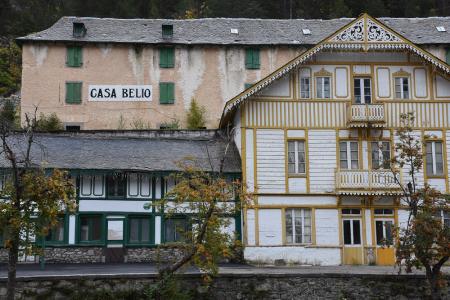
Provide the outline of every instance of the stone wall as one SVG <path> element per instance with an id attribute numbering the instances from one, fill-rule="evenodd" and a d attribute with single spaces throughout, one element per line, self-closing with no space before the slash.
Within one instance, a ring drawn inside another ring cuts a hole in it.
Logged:
<path id="1" fill-rule="evenodd" d="M 146 263 L 169 262 L 173 262 L 180 259 L 184 253 L 183 249 L 174 247 L 162 247 L 158 248 L 126 248 L 125 262 L 130 263 Z"/>
<path id="2" fill-rule="evenodd" d="M 195 274 L 184 274 L 180 280 L 181 290 L 186 294 L 190 294 L 193 299 L 365 299 L 423 299 L 429 291 L 424 276 L 420 275 L 378 275 L 356 274 L 294 274 L 288 272 L 284 274 L 222 274 L 217 277 L 209 289 L 204 288 L 201 284 L 200 276 Z M 154 275 L 135 275 L 121 276 L 111 275 L 56 278 L 54 277 L 26 279 L 18 279 L 17 299 L 107 299 L 146 299 L 144 293 L 146 288 L 156 281 Z M 0 299 L 6 295 L 6 279 L 0 279 Z M 450 292 L 448 288 L 447 289 L 443 299 L 448 299 Z"/>
<path id="3" fill-rule="evenodd" d="M 105 258 L 103 254 L 103 247 L 64 247 L 62 248 L 56 247 L 54 248 L 45 248 L 45 259 L 46 263 L 100 263 L 105 262 Z M 38 259 L 35 261 L 39 261 Z"/>

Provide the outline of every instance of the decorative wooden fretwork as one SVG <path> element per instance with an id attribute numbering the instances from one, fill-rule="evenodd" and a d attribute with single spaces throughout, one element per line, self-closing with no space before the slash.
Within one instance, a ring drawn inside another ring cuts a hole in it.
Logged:
<path id="1" fill-rule="evenodd" d="M 356 21 L 353 25 L 336 34 L 336 35 L 329 40 L 332 42 L 364 42 L 364 19 L 359 19 L 361 20 Z"/>
<path id="2" fill-rule="evenodd" d="M 401 39 L 395 34 L 387 30 L 381 26 L 370 19 L 368 17 L 367 22 L 366 28 L 367 40 L 369 42 L 403 42 L 403 40 Z"/>
<path id="3" fill-rule="evenodd" d="M 401 68 L 399 71 L 395 72 L 392 74 L 394 78 L 395 77 L 409 77 L 410 75 L 411 74 L 405 71 Z"/>
<path id="4" fill-rule="evenodd" d="M 314 73 L 314 76 L 325 77 L 331 77 L 332 75 L 332 73 L 328 71 L 323 68 L 322 69 Z"/>

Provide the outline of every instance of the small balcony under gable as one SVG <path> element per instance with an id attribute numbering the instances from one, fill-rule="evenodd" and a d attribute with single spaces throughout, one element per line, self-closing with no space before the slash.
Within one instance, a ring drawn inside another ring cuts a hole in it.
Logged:
<path id="1" fill-rule="evenodd" d="M 394 177 L 394 174 L 389 170 L 380 169 L 380 170 L 355 169 L 349 170 L 338 169 L 336 172 L 336 193 L 343 195 L 394 195 L 401 194 L 401 189 Z M 398 176 L 402 182 L 401 172 Z"/>
<path id="2" fill-rule="evenodd" d="M 352 104 L 347 106 L 347 125 L 350 127 L 384 127 L 386 122 L 385 119 L 385 113 L 384 104 Z"/>

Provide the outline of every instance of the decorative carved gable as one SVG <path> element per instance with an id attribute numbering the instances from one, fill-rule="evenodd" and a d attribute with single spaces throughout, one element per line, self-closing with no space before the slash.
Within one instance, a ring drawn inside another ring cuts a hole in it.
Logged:
<path id="1" fill-rule="evenodd" d="M 328 48 L 343 48 L 362 49 L 367 50 L 371 48 L 394 48 L 400 44 L 406 44 L 407 41 L 389 29 L 365 14 L 364 14 L 344 28 L 339 31 L 326 40 L 324 44 Z"/>

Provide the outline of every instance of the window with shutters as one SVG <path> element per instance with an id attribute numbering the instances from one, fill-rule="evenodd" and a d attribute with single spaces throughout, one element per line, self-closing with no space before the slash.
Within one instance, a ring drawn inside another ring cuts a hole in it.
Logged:
<path id="1" fill-rule="evenodd" d="M 310 244 L 312 241 L 312 232 L 311 209 L 285 209 L 285 229 L 286 234 L 285 239 L 287 244 Z"/>
<path id="2" fill-rule="evenodd" d="M 67 104 L 79 104 L 81 103 L 82 95 L 82 82 L 66 82 L 66 95 L 65 99 Z"/>
<path id="3" fill-rule="evenodd" d="M 173 68 L 174 66 L 175 55 L 174 48 L 172 47 L 166 47 L 164 48 L 160 48 L 159 51 L 160 62 L 159 64 L 161 68 Z"/>
<path id="4" fill-rule="evenodd" d="M 390 143 L 388 142 L 372 142 L 371 145 L 371 159 L 372 169 L 390 169 L 390 162 L 391 158 Z"/>
<path id="5" fill-rule="evenodd" d="M 81 67 L 83 62 L 82 53 L 82 47 L 80 46 L 68 46 L 67 48 L 66 65 L 69 67 Z"/>
<path id="6" fill-rule="evenodd" d="M 410 98 L 409 93 L 409 78 L 407 77 L 396 77 L 394 78 L 395 84 L 395 98 L 398 99 L 408 99 Z"/>
<path id="7" fill-rule="evenodd" d="M 426 176 L 443 176 L 444 172 L 443 171 L 443 145 L 441 141 L 426 141 Z"/>
<path id="8" fill-rule="evenodd" d="M 245 60 L 246 68 L 249 69 L 259 69 L 260 67 L 260 50 L 255 48 L 250 48 L 246 49 L 246 56 Z"/>
<path id="9" fill-rule="evenodd" d="M 340 168 L 343 169 L 358 169 L 359 165 L 358 148 L 358 142 L 352 141 L 342 141 L 339 143 L 340 149 Z"/>
<path id="10" fill-rule="evenodd" d="M 305 142 L 303 141 L 288 141 L 288 173 L 291 174 L 295 175 L 297 174 L 302 175 L 306 174 L 306 169 L 305 146 Z"/>
<path id="11" fill-rule="evenodd" d="M 174 104 L 175 100 L 175 84 L 172 82 L 162 82 L 159 84 L 160 92 L 160 104 Z"/>

